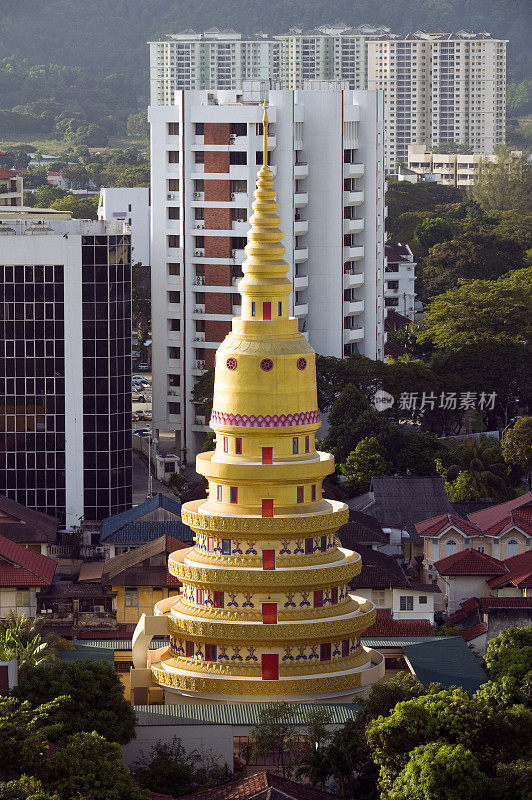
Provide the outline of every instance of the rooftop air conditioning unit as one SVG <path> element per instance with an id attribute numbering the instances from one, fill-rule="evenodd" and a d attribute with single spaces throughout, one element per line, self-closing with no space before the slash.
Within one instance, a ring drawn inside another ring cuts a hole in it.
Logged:
<path id="1" fill-rule="evenodd" d="M 201 197 L 201 193 L 199 192 L 194 192 L 193 195 L 194 199 L 200 199 Z"/>
<path id="2" fill-rule="evenodd" d="M 194 252 L 194 256 L 198 257 L 202 255 L 202 251 L 200 250 L 195 250 Z"/>
<path id="3" fill-rule="evenodd" d="M 103 613 L 105 609 L 103 605 L 97 605 L 93 606 L 93 613 Z"/>
<path id="4" fill-rule="evenodd" d="M 202 222 L 198 222 L 195 224 L 195 228 L 198 229 L 203 229 L 204 227 L 204 223 Z"/>

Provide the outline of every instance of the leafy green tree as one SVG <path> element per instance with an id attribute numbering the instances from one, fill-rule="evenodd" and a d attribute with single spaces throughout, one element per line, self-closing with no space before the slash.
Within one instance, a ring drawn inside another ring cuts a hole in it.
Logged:
<path id="1" fill-rule="evenodd" d="M 40 770 L 40 777 L 47 788 L 58 795 L 61 800 L 68 800 L 80 796 L 85 800 L 147 800 L 147 794 L 134 783 L 129 773 L 122 763 L 120 746 L 116 743 L 108 741 L 96 732 L 88 733 L 75 733 L 43 763 Z"/>
<path id="2" fill-rule="evenodd" d="M 429 295 L 437 295 L 458 285 L 460 280 L 484 279 L 496 279 L 510 270 L 523 266 L 524 255 L 522 247 L 517 242 L 500 238 L 481 230 L 479 231 L 469 231 L 449 240 L 441 242 L 430 248 L 423 267 L 423 284 Z"/>
<path id="3" fill-rule="evenodd" d="M 435 742 L 420 746 L 411 751 L 408 762 L 393 783 L 392 787 L 382 795 L 383 800 L 482 800 L 487 783 L 487 777 L 479 768 L 478 762 L 474 755 L 460 744 L 452 745 Z"/>
<path id="4" fill-rule="evenodd" d="M 427 310 L 425 326 L 418 332 L 418 338 L 421 342 L 432 341 L 437 348 L 448 348 L 455 349 L 479 343 L 494 342 L 511 344 L 529 341 L 531 328 L 529 310 L 532 297 L 532 267 L 526 267 L 512 272 L 496 280 L 477 280 L 461 282 L 459 286 L 433 298 Z"/>
<path id="5" fill-rule="evenodd" d="M 42 208 L 50 208 L 55 201 L 68 196 L 68 192 L 66 190 L 54 187 L 48 184 L 39 187 L 35 193 L 34 198 L 34 206 Z"/>
<path id="6" fill-rule="evenodd" d="M 460 143 L 451 141 L 444 141 L 431 148 L 432 153 L 437 154 L 472 154 L 473 150 L 471 146 L 464 143 Z"/>
<path id="7" fill-rule="evenodd" d="M 517 420 L 514 426 L 507 431 L 502 439 L 501 446 L 504 458 L 507 463 L 520 469 L 524 472 L 526 472 L 532 469 L 532 416 L 524 416 Z"/>
<path id="8" fill-rule="evenodd" d="M 58 735 L 58 727 L 53 715 L 63 706 L 64 698 L 58 696 L 52 702 L 33 707 L 27 702 L 21 703 L 13 698 L 0 698 L 0 781 L 10 781 L 18 779 L 22 774 L 30 774 L 37 770 L 40 760 L 47 751 L 46 741 Z"/>
<path id="9" fill-rule="evenodd" d="M 91 177 L 86 167 L 80 164 L 64 166 L 60 171 L 61 175 L 67 183 L 71 184 L 71 188 L 80 189 L 86 189 L 89 185 L 91 181 Z"/>
<path id="10" fill-rule="evenodd" d="M 438 217 L 424 219 L 414 230 L 414 236 L 422 247 L 426 250 L 439 243 L 451 240 L 453 237 L 453 228 L 450 222 L 446 219 Z"/>
<path id="11" fill-rule="evenodd" d="M 428 687 L 412 676 L 409 672 L 401 671 L 384 683 L 373 685 L 366 699 L 362 700 L 362 709 L 361 714 L 366 724 L 379 717 L 388 715 L 399 702 L 403 702 L 426 695 L 430 692 L 439 691 L 442 687 L 438 684 L 432 684 Z"/>
<path id="12" fill-rule="evenodd" d="M 344 461 L 355 448 L 362 437 L 354 430 L 356 422 L 364 411 L 370 411 L 370 402 L 361 390 L 352 385 L 347 385 L 334 402 L 329 413 L 329 431 L 321 444 L 323 448 L 333 453 L 338 461 Z"/>
<path id="13" fill-rule="evenodd" d="M 508 468 L 503 459 L 500 443 L 492 437 L 482 436 L 461 440 L 446 440 L 446 445 L 448 452 L 442 473 L 446 481 L 452 484 L 458 479 L 460 487 L 467 485 L 474 491 L 475 496 L 460 499 L 477 499 L 481 497 L 492 498 L 498 501 L 508 500 L 512 494 L 508 473 Z"/>
<path id="14" fill-rule="evenodd" d="M 132 264 L 132 319 L 138 331 L 143 332 L 149 329 L 151 321 L 151 288 L 146 269 L 140 262 Z"/>
<path id="15" fill-rule="evenodd" d="M 526 759 L 522 758 L 513 763 L 498 763 L 496 769 L 496 776 L 492 783 L 491 790 L 490 800 L 530 800 L 532 796 L 532 759 Z"/>
<path id="16" fill-rule="evenodd" d="M 525 250 L 532 248 L 532 213 L 521 213 L 513 210 L 509 210 L 498 213 L 498 223 L 491 229 L 493 234 L 501 239 L 514 241 Z"/>
<path id="17" fill-rule="evenodd" d="M 146 111 L 128 115 L 127 126 L 127 134 L 131 139 L 148 140 L 150 131 Z"/>
<path id="18" fill-rule="evenodd" d="M 314 787 L 319 786 L 324 789 L 331 772 L 327 749 L 327 743 L 332 736 L 325 726 L 331 722 L 331 717 L 326 708 L 318 708 L 309 710 L 305 734 L 309 745 L 299 762 L 295 771 L 295 776 L 297 780 L 304 778 Z"/>
<path id="19" fill-rule="evenodd" d="M 525 212 L 530 212 L 530 195 L 532 175 L 526 154 L 513 153 L 509 147 L 502 145 L 495 148 L 496 161 L 483 159 L 480 164 L 478 175 L 474 183 L 469 189 L 470 196 L 480 207 L 485 212 L 514 210 Z"/>
<path id="20" fill-rule="evenodd" d="M 124 744 L 135 736 L 135 714 L 133 708 L 124 698 L 124 688 L 119 676 L 110 665 L 89 660 L 70 663 L 55 661 L 35 668 L 21 676 L 19 683 L 14 692 L 17 698 L 28 701 L 35 706 L 48 702 L 60 695 L 68 695 L 67 699 L 57 711 L 54 720 L 60 727 L 60 738 L 79 732 L 97 732 L 109 740 Z"/>
<path id="21" fill-rule="evenodd" d="M 290 704 L 285 702 L 267 704 L 265 708 L 260 711 L 258 723 L 250 729 L 251 748 L 253 753 L 264 756 L 271 753 L 276 760 L 277 768 L 285 778 L 290 776 L 298 758 L 298 734 L 293 719 L 293 710 Z"/>
<path id="22" fill-rule="evenodd" d="M 354 489 L 357 494 L 361 494 L 370 488 L 371 481 L 374 476 L 385 475 L 389 473 L 390 465 L 384 458 L 383 450 L 375 437 L 361 439 L 345 462 L 340 465 L 340 470 L 346 479 L 346 483 Z"/>
<path id="23" fill-rule="evenodd" d="M 7 782 L 0 782 L 0 800 L 60 800 L 57 794 L 50 794 L 43 788 L 42 783 L 32 777 L 22 776 L 20 779 Z"/>
<path id="24" fill-rule="evenodd" d="M 80 197 L 73 195 L 68 195 L 55 201 L 50 205 L 53 209 L 61 211 L 71 211 L 73 218 L 80 219 L 88 219 L 97 220 L 98 197 Z"/>
<path id="25" fill-rule="evenodd" d="M 529 79 L 518 82 L 509 82 L 507 85 L 507 106 L 509 113 L 523 116 L 532 113 L 532 80 Z"/>
<path id="26" fill-rule="evenodd" d="M 24 671 L 46 663 L 53 659 L 55 655 L 53 648 L 37 634 L 27 642 L 23 642 L 15 632 L 9 628 L 0 634 L 0 660 L 7 661 L 16 658 L 18 662 L 19 670 Z"/>
<path id="27" fill-rule="evenodd" d="M 202 408 L 206 417 L 209 419 L 212 409 L 214 386 L 214 367 L 203 373 L 197 380 L 192 390 L 191 395 L 193 403 Z"/>
<path id="28" fill-rule="evenodd" d="M 532 626 L 526 627 L 513 627 L 507 629 L 488 642 L 487 651 L 485 658 L 485 662 L 491 678 L 496 679 L 503 676 L 509 676 L 521 681 L 532 668 Z"/>

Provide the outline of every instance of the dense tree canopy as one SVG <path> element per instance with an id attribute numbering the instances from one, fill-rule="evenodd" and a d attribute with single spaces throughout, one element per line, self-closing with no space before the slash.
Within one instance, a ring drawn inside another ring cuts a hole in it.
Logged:
<path id="1" fill-rule="evenodd" d="M 18 699 L 30 702 L 34 706 L 51 701 L 62 694 L 68 696 L 56 713 L 53 720 L 59 727 L 59 738 L 79 732 L 97 732 L 111 741 L 126 744 L 135 734 L 135 714 L 132 707 L 124 698 L 124 688 L 119 676 L 110 665 L 90 660 L 71 662 L 56 661 L 44 666 L 38 666 L 24 674 L 15 690 Z"/>

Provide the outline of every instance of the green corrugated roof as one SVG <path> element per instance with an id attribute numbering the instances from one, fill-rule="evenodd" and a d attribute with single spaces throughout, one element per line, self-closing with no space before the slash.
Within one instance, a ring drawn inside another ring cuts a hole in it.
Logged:
<path id="1" fill-rule="evenodd" d="M 403 651 L 418 679 L 423 683 L 440 682 L 444 687 L 458 686 L 470 693 L 474 693 L 488 678 L 479 661 L 460 635 L 442 640 L 433 638 L 424 642 L 405 646 Z"/>
<path id="2" fill-rule="evenodd" d="M 76 644 L 74 650 L 59 651 L 58 657 L 66 663 L 70 663 L 86 659 L 91 659 L 100 662 L 104 662 L 114 665 L 114 656 L 112 651 L 104 647 L 96 646 L 87 646 L 84 644 Z"/>
<path id="3" fill-rule="evenodd" d="M 380 648 L 393 647 L 402 647 L 427 641 L 431 642 L 436 641 L 441 641 L 447 637 L 424 636 L 422 637 L 383 637 L 379 638 L 361 637 L 361 643 L 366 646 L 378 649 Z"/>
<path id="4" fill-rule="evenodd" d="M 267 707 L 268 703 L 229 703 L 225 704 L 158 705 L 146 705 L 134 706 L 137 716 L 138 725 L 190 725 L 207 724 L 230 725 L 256 725 L 259 721 L 260 712 Z M 308 714 L 311 709 L 322 708 L 327 709 L 330 714 L 331 724 L 343 724 L 349 719 L 355 718 L 360 706 L 354 703 L 335 704 L 311 704 L 293 703 L 293 723 L 297 725 L 307 725 Z"/>
<path id="5" fill-rule="evenodd" d="M 83 646 L 97 647 L 109 650 L 131 650 L 132 644 L 131 639 L 111 639 L 107 640 L 103 639 L 101 640 L 87 640 L 83 642 Z M 149 649 L 155 649 L 169 645 L 170 641 L 169 637 L 164 639 L 155 639 L 150 642 Z"/>

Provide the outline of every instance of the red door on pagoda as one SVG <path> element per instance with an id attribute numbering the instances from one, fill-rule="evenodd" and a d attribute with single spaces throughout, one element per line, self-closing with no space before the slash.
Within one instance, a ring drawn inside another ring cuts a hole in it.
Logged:
<path id="1" fill-rule="evenodd" d="M 279 680 L 279 656 L 276 654 L 262 654 L 262 680 Z"/>
<path id="2" fill-rule="evenodd" d="M 263 549 L 262 553 L 263 561 L 263 570 L 275 570 L 275 550 L 271 549 Z"/>
<path id="3" fill-rule="evenodd" d="M 266 321 L 271 321 L 271 302 L 263 302 L 263 320 Z"/>
<path id="4" fill-rule="evenodd" d="M 262 620 L 263 624 L 277 624 L 277 603 L 262 603 Z"/>
<path id="5" fill-rule="evenodd" d="M 262 447 L 262 465 L 271 465 L 273 461 L 273 447 Z"/>
<path id="6" fill-rule="evenodd" d="M 274 503 L 273 499 L 262 499 L 262 518 L 269 518 L 273 517 L 273 513 Z"/>

